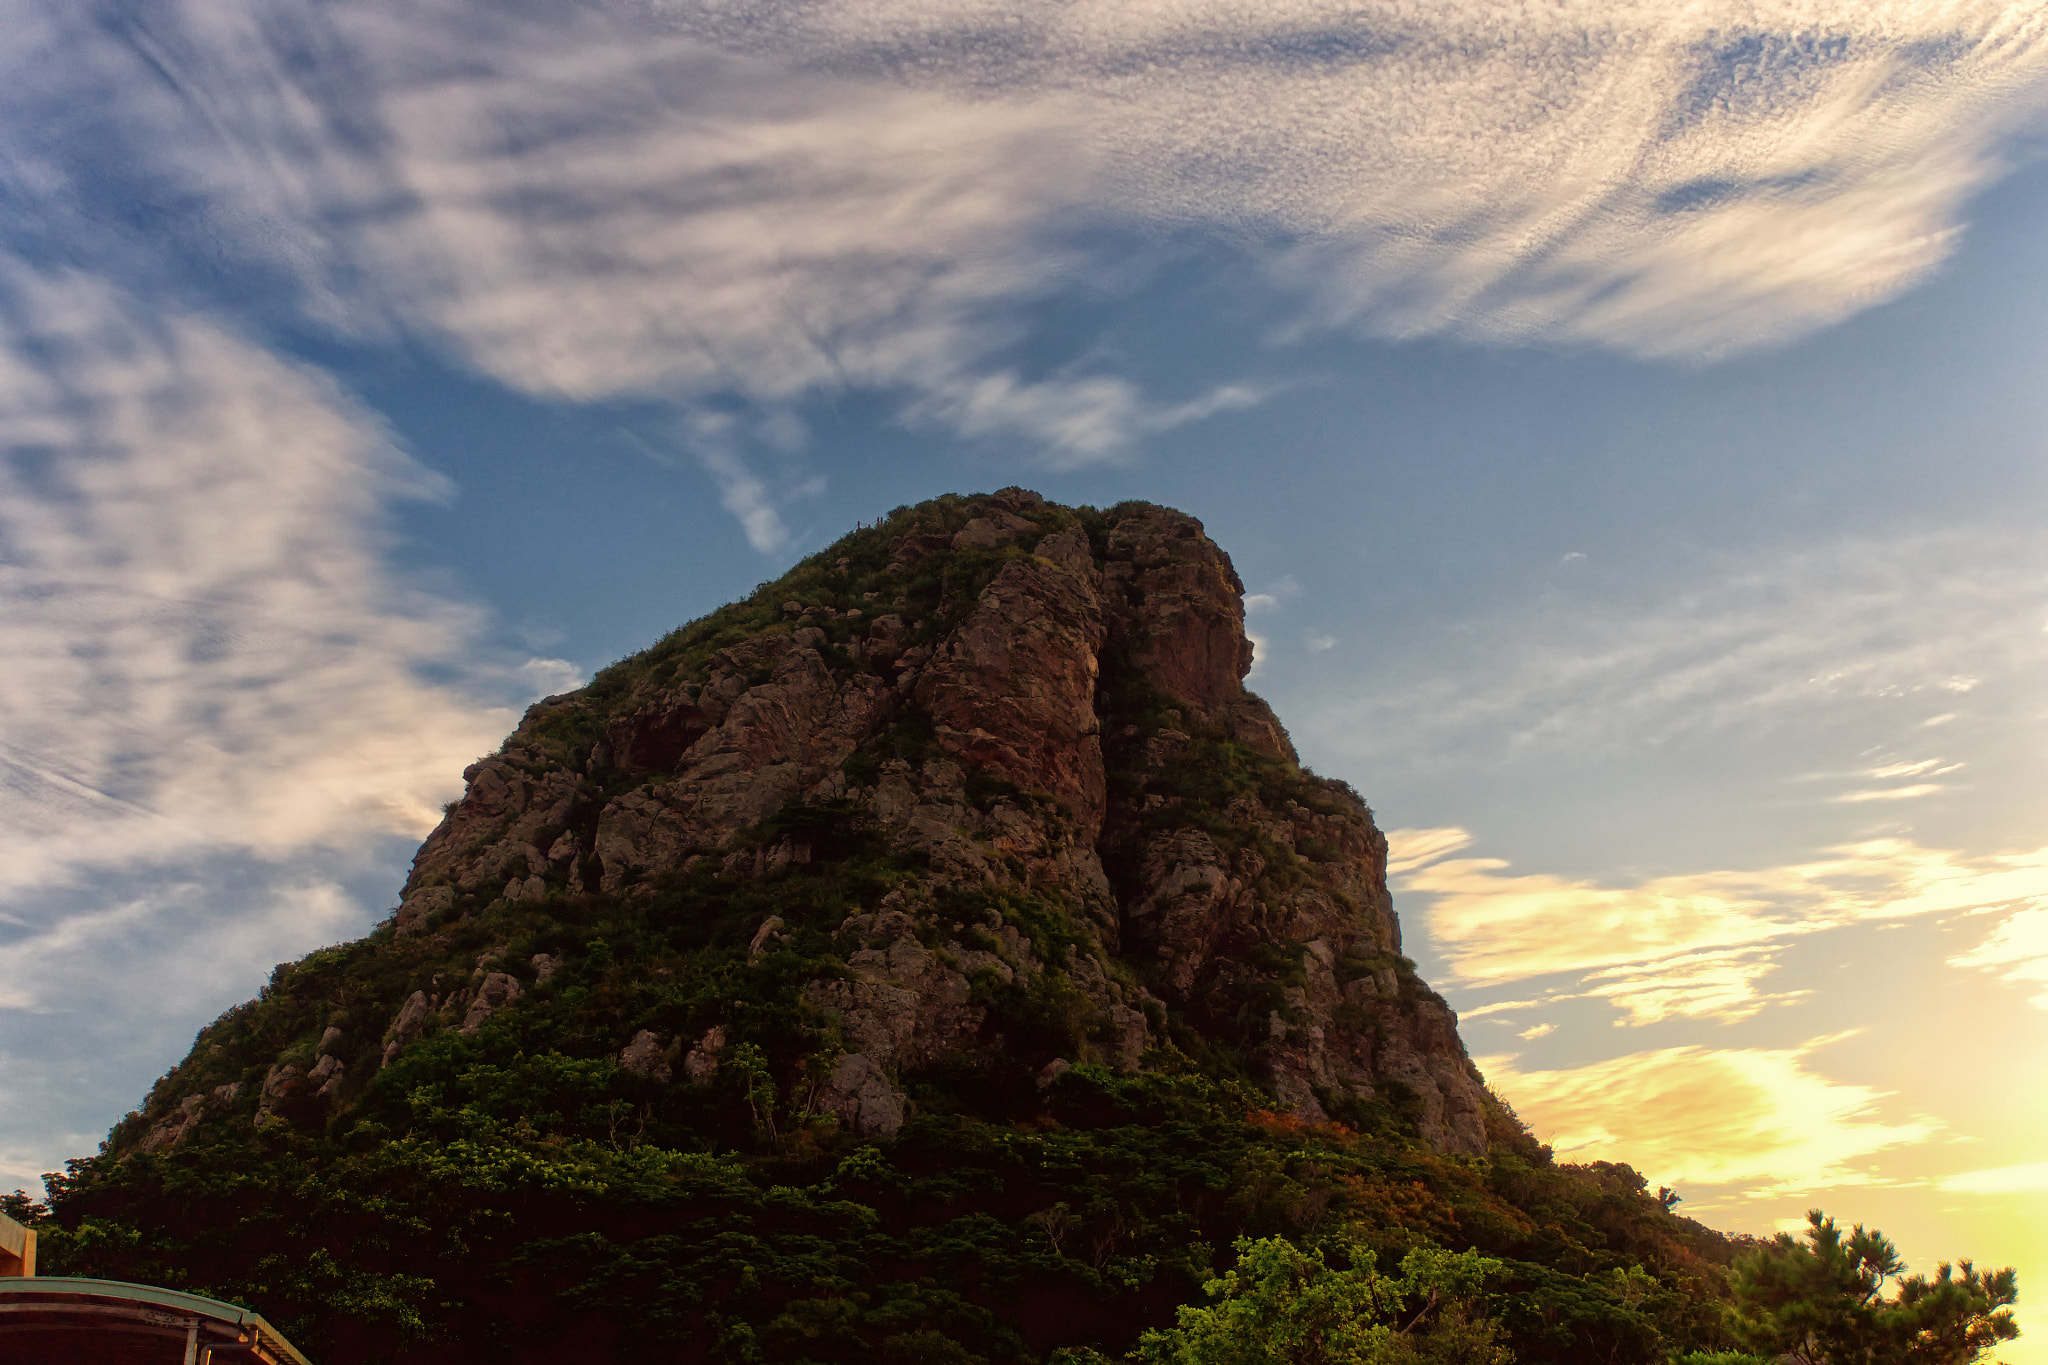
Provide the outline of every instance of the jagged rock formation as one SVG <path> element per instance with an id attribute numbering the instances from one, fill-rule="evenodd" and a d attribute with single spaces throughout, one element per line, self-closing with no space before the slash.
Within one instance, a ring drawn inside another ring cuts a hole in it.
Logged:
<path id="1" fill-rule="evenodd" d="M 904 1076 L 970 1053 L 1015 1052 L 1034 1074 L 1056 1059 L 1005 1027 L 990 992 L 1061 997 L 1082 1024 L 1059 1062 L 1100 1060 L 1126 1072 L 1226 1044 L 1287 1112 L 1318 1122 L 1366 1101 L 1395 1102 L 1429 1145 L 1454 1154 L 1485 1150 L 1484 1095 L 1446 1008 L 1399 955 L 1400 931 L 1385 884 L 1385 841 L 1350 788 L 1306 773 L 1267 704 L 1242 686 L 1251 662 L 1237 575 L 1194 518 L 1146 504 L 1121 507 L 1092 525 L 1024 490 L 948 501 L 898 532 L 865 532 L 868 570 L 837 554 L 764 620 L 727 622 L 618 667 L 595 687 L 539 702 L 499 752 L 466 770 L 467 791 L 421 848 L 388 931 L 397 940 L 428 940 L 458 924 L 487 926 L 510 907 L 592 897 L 653 904 L 683 880 L 764 878 L 827 856 L 815 834 L 837 824 L 915 865 L 872 903 L 825 926 L 829 950 L 797 998 L 837 1038 L 812 1103 L 864 1134 L 893 1134 L 910 1108 Z M 392 1002 L 379 1039 L 355 1029 L 353 1060 L 333 1050 L 347 1034 L 330 1027 L 309 1060 L 276 1059 L 260 1085 L 259 1121 L 313 1095 L 331 1106 L 433 1029 L 474 1034 L 553 973 L 547 953 L 513 966 L 499 945 L 479 955 L 469 983 L 426 982 Z M 692 1043 L 643 1027 L 618 1040 L 620 1063 L 637 1073 L 708 1079 L 727 1021 L 702 1020 Z M 183 1101 L 146 1139 L 171 1144 L 208 1108 Z M 781 915 L 750 933 L 750 962 L 789 939 Z"/>
<path id="2" fill-rule="evenodd" d="M 778 603 L 780 620 L 708 653 L 699 668 L 653 669 L 617 693 L 572 693 L 537 704 L 500 752 L 467 770 L 468 791 L 420 850 L 393 928 L 418 934 L 458 912 L 582 892 L 647 897 L 662 880 L 713 863 L 725 876 L 753 876 L 819 856 L 801 833 L 769 841 L 742 837 L 777 816 L 807 806 L 851 813 L 930 868 L 833 928 L 845 970 L 807 984 L 802 1001 L 839 1027 L 843 1047 L 818 1102 L 863 1132 L 892 1133 L 903 1116 L 902 1073 L 962 1052 L 1008 1046 L 972 989 L 981 972 L 1009 986 L 1050 970 L 1079 989 L 1097 1024 L 1087 1050 L 1127 1071 L 1173 1037 L 1170 1022 L 1253 1035 L 1245 1055 L 1285 1109 L 1321 1121 L 1333 1102 L 1400 1093 L 1426 1141 L 1447 1152 L 1483 1151 L 1482 1094 L 1447 1010 L 1399 958 L 1400 932 L 1385 885 L 1385 841 L 1351 790 L 1303 772 L 1279 722 L 1242 681 L 1251 664 L 1237 576 L 1194 518 L 1151 506 L 1123 509 L 1094 536 L 1033 494 L 1014 490 L 958 504 L 938 526 L 892 537 L 883 572 L 854 594 L 850 561 L 823 575 L 816 591 Z M 965 918 L 939 892 L 969 890 L 1058 902 L 1079 932 L 1069 943 L 1036 942 L 1004 917 L 999 895 Z M 917 612 L 891 581 L 971 557 L 993 569 L 971 597 L 949 585 L 934 611 Z M 439 1005 L 467 1033 L 520 994 L 518 980 L 500 970 Z M 879 735 L 912 727 L 930 737 L 922 756 L 855 760 Z M 1256 781 L 1217 806 L 1203 787 L 1220 761 L 1243 767 Z M 387 1031 L 396 1044 L 421 1026 L 419 1003 L 409 999 Z M 761 926 L 751 955 L 781 926 Z M 584 749 L 561 738 L 600 735 Z"/>

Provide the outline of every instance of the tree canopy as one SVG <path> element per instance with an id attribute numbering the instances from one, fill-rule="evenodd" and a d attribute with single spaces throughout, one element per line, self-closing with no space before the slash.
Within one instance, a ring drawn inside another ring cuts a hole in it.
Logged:
<path id="1" fill-rule="evenodd" d="M 1237 1265 L 1203 1287 L 1215 1303 L 1180 1308 L 1175 1328 L 1146 1332 L 1132 1358 L 1147 1365 L 1393 1365 L 1397 1362 L 1444 1361 L 1467 1365 L 1507 1365 L 1513 1358 L 1483 1310 L 1483 1284 L 1503 1263 L 1470 1250 L 1458 1254 L 1419 1246 L 1403 1256 L 1397 1276 L 1381 1273 L 1369 1248 L 1348 1247 L 1349 1269 L 1329 1266 L 1320 1248 L 1301 1248 L 1280 1237 L 1237 1240 Z"/>
<path id="2" fill-rule="evenodd" d="M 2019 1335 L 2010 1308 L 2018 1296 L 2015 1270 L 1978 1271 L 1970 1261 L 1940 1264 L 1934 1277 L 1908 1276 L 1895 1246 L 1879 1232 L 1854 1225 L 1846 1234 L 1818 1209 L 1810 1211 L 1803 1241 L 1785 1233 L 1736 1261 L 1733 1278 L 1737 1335 L 1750 1350 L 1801 1365 L 1969 1365 L 1997 1344 Z"/>

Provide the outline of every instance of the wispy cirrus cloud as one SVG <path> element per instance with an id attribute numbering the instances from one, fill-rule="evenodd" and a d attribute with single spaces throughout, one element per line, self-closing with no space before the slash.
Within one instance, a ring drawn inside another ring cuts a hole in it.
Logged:
<path id="1" fill-rule="evenodd" d="M 1351 695 L 1326 704 L 1309 723 L 1320 745 L 1366 762 L 1492 763 L 1502 755 L 1545 755 L 1678 745 L 1853 721 L 1879 734 L 1918 734 L 1927 723 L 1996 714 L 2030 726 L 2038 719 L 2030 682 L 2048 662 L 2048 637 L 2038 624 L 2048 609 L 2048 558 L 2036 540 L 1984 526 L 1876 540 L 1853 539 L 1736 562 L 1704 563 L 1683 587 L 1601 599 L 1572 596 L 1524 603 L 1458 622 L 1430 654 L 1387 661 Z M 1910 774 L 1889 760 L 1832 798 L 1850 802 L 1904 800 L 1935 795 L 1948 784 L 1904 781 Z M 1951 773 L 1963 764 L 1932 764 Z"/>
<path id="2" fill-rule="evenodd" d="M 1932 1119 L 1887 1120 L 1880 1113 L 1884 1092 L 1830 1079 L 1812 1068 L 1812 1055 L 1832 1039 L 1815 1039 L 1795 1047 L 1774 1049 L 1714 1049 L 1692 1046 L 1634 1053 L 1574 1068 L 1520 1071 L 1510 1055 L 1477 1058 L 1490 1083 L 1507 1096 L 1521 1117 L 1565 1159 L 1624 1159 L 1654 1182 L 1741 1186 L 1744 1198 L 1761 1199 L 1823 1187 L 1881 1183 L 1858 1162 L 1892 1148 L 1928 1140 L 1942 1130 Z"/>
<path id="3" fill-rule="evenodd" d="M 2032 904 L 2005 917 L 1979 946 L 1949 959 L 1952 966 L 1992 971 L 2003 981 L 2042 988 L 2032 998 L 2033 1005 L 2048 1011 L 2048 888 Z"/>
<path id="4" fill-rule="evenodd" d="M 1416 8 L 1396 4 L 942 5 L 923 0 L 834 5 L 785 0 L 737 11 L 672 2 L 661 10 L 682 29 L 722 42 L 918 88 L 1061 109 L 1061 132 L 1091 156 L 1100 184 L 1129 212 L 1287 242 L 1274 271 L 1313 292 L 1321 321 L 1399 335 L 1445 330 L 1497 338 L 1589 341 L 1650 354 L 1705 355 L 1780 338 L 1842 316 L 1906 285 L 1950 250 L 1962 199 L 1998 172 L 1997 137 L 2039 106 L 2045 62 L 2040 16 L 2014 7 L 1901 0 L 1869 6 L 1713 4 L 1678 8 L 1606 3 L 1535 11 L 1480 2 Z"/>
<path id="5" fill-rule="evenodd" d="M 0 811 L 14 838 L 0 886 L 18 888 L 64 881 L 72 872 L 230 848 L 266 857 L 383 833 L 419 834 L 431 826 L 460 766 L 495 743 L 513 713 L 421 674 L 429 666 L 462 670 L 478 621 L 465 607 L 406 591 L 381 568 L 379 518 L 387 498 L 436 493 L 437 481 L 391 446 L 377 425 L 320 376 L 281 361 L 199 317 L 166 315 L 89 276 L 4 263 L 0 270 L 0 636 L 10 683 L 0 701 Z M 495 681 L 504 694 L 525 690 L 509 676 Z"/>
<path id="6" fill-rule="evenodd" d="M 930 3 L 609 4 L 568 9 L 428 3 L 15 3 L 23 40 L 10 93 L 18 155 L 47 202 L 94 203 L 76 165 L 118 147 L 125 181 L 188 206 L 172 236 L 227 249 L 295 284 L 304 314 L 361 335 L 395 327 L 433 335 L 481 370 L 528 392 L 566 397 L 738 395 L 769 407 L 855 387 L 898 394 L 905 419 L 1024 439 L 1065 464 L 1107 458 L 1141 436 L 1257 399 L 1241 385 L 1166 401 L 1104 367 L 1033 372 L 1009 357 L 1024 306 L 1105 277 L 1089 234 L 1199 235 L 1233 244 L 1278 288 L 1309 301 L 1304 325 L 1600 344 L 1643 354 L 1704 356 L 1797 335 L 1898 292 L 1949 252 L 1966 198 L 2001 172 L 2001 139 L 2038 110 L 2048 89 L 2048 46 L 2038 14 L 1997 3 L 1586 5 L 1534 11 L 1473 0 L 1433 7 L 1298 0 L 1278 4 Z M 85 124 L 41 116 L 84 104 L 97 111 Z"/>
<path id="7" fill-rule="evenodd" d="M 1798 998 L 1804 991 L 1767 992 L 1761 985 L 1777 968 L 1775 956 L 1796 938 L 1857 923 L 1966 912 L 2003 911 L 2009 915 L 1993 938 L 1956 965 L 2003 968 L 2008 980 L 2036 980 L 2047 957 L 2032 905 L 2048 895 L 2048 849 L 1986 858 L 1889 838 L 1845 846 L 1816 861 L 1753 871 L 1716 871 L 1660 877 L 1618 887 L 1542 873 L 1513 875 L 1502 860 L 1446 857 L 1470 842 L 1464 830 L 1399 830 L 1389 837 L 1401 890 L 1426 896 L 1426 923 L 1455 980 L 1473 988 L 1500 987 L 1564 975 L 1573 979 L 1542 999 L 1503 1003 L 1470 1015 L 1588 997 L 1608 1000 L 1633 1025 L 1677 1017 L 1741 1020 L 1773 1002 Z"/>
<path id="8" fill-rule="evenodd" d="M 1056 109 L 838 76 L 810 64 L 739 52 L 602 8 L 514 12 L 446 2 L 399 6 L 169 4 L 147 12 L 38 12 L 46 50 L 77 50 L 88 58 L 24 67 L 13 98 L 26 126 L 59 126 L 46 115 L 90 100 L 103 108 L 92 149 L 29 141 L 23 161 L 83 200 L 95 187 L 63 184 L 110 141 L 120 144 L 130 191 L 167 181 L 188 208 L 169 233 L 245 256 L 304 317 L 355 337 L 422 334 L 489 376 L 529 394 L 574 402 L 625 397 L 749 404 L 769 414 L 810 398 L 860 389 L 895 395 L 904 421 L 1034 444 L 1054 467 L 1118 457 L 1138 438 L 1260 401 L 1257 389 L 1231 383 L 1181 400 L 1159 401 L 1102 369 L 1028 374 L 1002 356 L 1021 335 L 1014 311 L 1071 285 L 1087 264 L 1052 232 L 1093 182 Z M 758 474 L 721 476 L 726 489 Z"/>
<path id="9" fill-rule="evenodd" d="M 1996 1168 L 1981 1169 L 1938 1178 L 1934 1183 L 1937 1188 L 1951 1192 L 1997 1196 L 2011 1194 L 2048 1192 L 2048 1162 L 2035 1162 Z"/>
<path id="10" fill-rule="evenodd" d="M 347 887 L 432 826 L 467 761 L 493 748 L 516 715 L 509 704 L 577 681 L 561 661 L 495 656 L 474 608 L 409 590 L 384 566 L 383 512 L 392 498 L 438 496 L 443 485 L 393 446 L 378 422 L 318 373 L 284 361 L 211 318 L 150 304 L 90 274 L 0 258 L 0 647 L 9 683 L 0 693 L 0 817 L 11 837 L 0 879 L 0 1074 L 10 1101 L 0 1120 L 0 1150 L 11 1167 L 49 1168 L 66 1152 L 49 1146 L 105 1124 L 103 1085 L 135 1096 L 162 1065 L 164 1039 L 259 985 L 271 963 L 366 928 L 381 906 Z"/>

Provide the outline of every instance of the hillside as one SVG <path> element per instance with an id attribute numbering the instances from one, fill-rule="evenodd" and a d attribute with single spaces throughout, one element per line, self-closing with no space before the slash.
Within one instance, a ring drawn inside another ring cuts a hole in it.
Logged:
<path id="1" fill-rule="evenodd" d="M 1192 517 L 1145 504 L 1074 510 L 1012 489 L 905 508 L 527 715 L 421 848 L 394 915 L 367 938 L 280 967 L 260 997 L 222 1016 L 93 1157 L 57 1181 L 43 1236 L 48 1269 L 188 1287 L 254 1305 L 319 1361 L 1037 1360 L 1062 1347 L 1118 1352 L 1191 1300 L 1240 1234 L 1375 1250 L 1388 1265 L 1414 1246 L 1475 1247 L 1504 1262 L 1492 1306 L 1520 1361 L 1662 1361 L 1671 1349 L 1715 1345 L 1726 1240 L 1669 1212 L 1626 1166 L 1558 1166 L 1482 1084 L 1446 1007 L 1402 955 L 1379 830 L 1355 792 L 1303 770 L 1278 720 L 1241 682 L 1251 664 L 1236 573 Z"/>

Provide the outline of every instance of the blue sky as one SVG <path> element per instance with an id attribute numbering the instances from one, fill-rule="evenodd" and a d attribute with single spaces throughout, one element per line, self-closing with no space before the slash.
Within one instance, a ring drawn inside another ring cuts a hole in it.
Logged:
<path id="1" fill-rule="evenodd" d="M 1403 857 L 1395 888 L 1412 947 L 1495 1082 L 1566 1155 L 1631 1160 L 1717 1226 L 1764 1231 L 1815 1202 L 1898 1235 L 1910 1259 L 1967 1254 L 2048 1274 L 2048 1105 L 2025 1080 L 2048 1065 L 2047 553 L 2048 19 L 1999 3 L 1406 5 L 762 3 L 3 3 L 0 65 L 0 803 L 11 836 L 0 905 L 0 1177 L 20 1183 L 93 1145 L 216 1012 L 254 993 L 273 963 L 361 932 L 387 912 L 416 840 L 528 699 L 563 688 L 901 502 L 1021 482 L 1065 502 L 1161 501 L 1200 515 L 1246 579 L 1263 690 L 1312 764 L 1366 792 Z M 2044 1319 L 2011 1359 L 2048 1361 Z"/>

